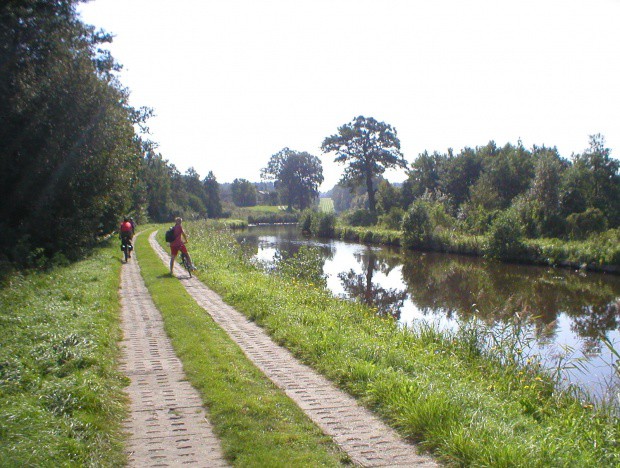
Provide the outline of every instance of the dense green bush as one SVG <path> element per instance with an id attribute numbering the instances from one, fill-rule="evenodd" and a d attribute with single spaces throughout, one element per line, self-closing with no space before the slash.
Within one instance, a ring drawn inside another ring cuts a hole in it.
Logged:
<path id="1" fill-rule="evenodd" d="M 460 208 L 458 216 L 459 224 L 464 231 L 470 234 L 478 235 L 481 234 L 486 234 L 493 220 L 499 212 L 499 210 L 487 210 L 480 206 L 473 206 L 472 204 L 466 203 Z"/>
<path id="2" fill-rule="evenodd" d="M 333 237 L 335 233 L 336 219 L 335 213 L 331 212 L 330 213 L 309 209 L 301 213 L 299 224 L 302 231 L 320 237 Z"/>
<path id="3" fill-rule="evenodd" d="M 375 225 L 377 222 L 377 215 L 369 210 L 363 209 L 359 209 L 345 214 L 345 222 L 352 226 L 363 226 L 365 227 Z"/>
<path id="4" fill-rule="evenodd" d="M 311 227 L 311 232 L 320 237 L 328 237 L 333 236 L 335 230 L 336 218 L 335 214 L 331 213 L 319 212 L 318 211 L 313 214 L 312 218 Z"/>
<path id="5" fill-rule="evenodd" d="M 402 208 L 398 207 L 392 207 L 389 212 L 380 216 L 379 219 L 378 224 L 385 228 L 393 230 L 400 230 L 402 227 L 402 222 L 405 212 Z"/>
<path id="6" fill-rule="evenodd" d="M 489 231 L 488 240 L 488 255 L 491 257 L 506 260 L 515 260 L 522 257 L 525 249 L 523 242 L 523 229 L 519 221 L 518 215 L 512 210 L 507 210 L 502 212 L 492 223 Z"/>
<path id="7" fill-rule="evenodd" d="M 566 221 L 560 216 L 559 211 L 552 212 L 545 210 L 542 204 L 538 200 L 525 197 L 517 197 L 513 203 L 512 207 L 518 215 L 519 221 L 524 231 L 524 235 L 529 238 L 548 237 L 564 237 L 566 230 Z"/>
<path id="8" fill-rule="evenodd" d="M 432 237 L 432 232 L 433 228 L 431 223 L 430 208 L 430 203 L 422 200 L 415 200 L 412 204 L 407 212 L 404 216 L 402 225 L 403 233 L 403 239 L 404 245 L 410 248 L 422 248 L 427 246 L 431 243 Z"/>
<path id="9" fill-rule="evenodd" d="M 607 228 L 607 221 L 602 211 L 597 208 L 589 208 L 581 213 L 573 213 L 567 217 L 567 221 L 570 238 L 574 240 L 584 239 L 587 238 L 590 234 L 604 232 Z"/>
<path id="10" fill-rule="evenodd" d="M 299 218 L 299 226 L 302 232 L 311 233 L 312 219 L 314 210 L 310 209 L 305 209 L 301 214 Z"/>

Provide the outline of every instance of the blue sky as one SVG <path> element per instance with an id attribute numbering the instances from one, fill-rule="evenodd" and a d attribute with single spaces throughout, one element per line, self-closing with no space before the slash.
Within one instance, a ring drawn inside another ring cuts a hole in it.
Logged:
<path id="1" fill-rule="evenodd" d="M 132 105 L 153 107 L 156 115 L 150 122 L 151 138 L 159 144 L 159 151 L 182 172 L 193 166 L 202 177 L 212 170 L 220 183 L 239 177 L 257 182 L 271 155 L 285 147 L 319 156 L 324 164 L 325 191 L 336 183 L 343 169 L 319 151 L 322 140 L 357 115 L 371 116 L 396 127 L 405 157 L 411 163 L 419 153 L 479 146 L 493 140 L 500 145 L 522 141 L 527 148 L 536 145 L 556 146 L 565 158 L 587 148 L 589 134 L 602 133 L 614 157 L 620 158 L 620 0 L 467 0 L 381 0 L 324 0 L 304 1 L 282 0 L 94 0 L 79 7 L 84 21 L 116 35 L 110 50 L 124 68 L 119 78 L 131 91 Z M 391 181 L 404 180 L 404 170 L 386 174 Z"/>

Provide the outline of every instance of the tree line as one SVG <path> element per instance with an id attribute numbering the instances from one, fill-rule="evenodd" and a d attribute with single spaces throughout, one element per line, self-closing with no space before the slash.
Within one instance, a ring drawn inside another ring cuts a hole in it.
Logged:
<path id="1" fill-rule="evenodd" d="M 177 216 L 189 218 L 219 217 L 224 215 L 220 187 L 212 171 L 203 178 L 191 167 L 183 174 L 157 151 L 157 145 L 148 139 L 147 121 L 153 112 L 147 108 L 135 108 L 129 104 L 129 92 L 116 77 L 120 67 L 105 47 L 113 36 L 81 22 L 76 9 L 81 0 L 7 0 L 0 5 L 0 142 L 0 228 L 8 240 L 0 245 L 0 261 L 43 262 L 49 257 L 76 258 L 98 238 L 114 231 L 123 216 L 132 216 L 139 222 L 149 221 L 162 222 Z M 268 189 L 263 191 L 260 201 L 275 204 L 282 203 L 291 208 L 307 208 L 318 195 L 318 188 L 323 179 L 320 161 L 314 156 L 284 148 L 270 160 L 263 173 Z M 257 203 L 257 185 L 237 178 L 230 188 L 230 201 L 242 207 Z"/>
<path id="2" fill-rule="evenodd" d="M 526 236 L 533 238 L 539 237 L 582 238 L 593 232 L 599 232 L 620 226 L 620 161 L 612 158 L 610 149 L 606 148 L 603 135 L 590 136 L 589 146 L 583 153 L 572 155 L 571 159 L 562 158 L 556 148 L 541 147 L 525 148 L 521 143 L 499 147 L 493 142 L 477 148 L 466 148 L 457 154 L 423 153 L 413 163 L 401 192 L 403 206 L 408 206 L 421 197 L 440 202 L 447 213 L 462 221 L 462 226 L 472 233 L 484 233 L 500 212 L 507 212 L 523 229 Z"/>
<path id="3" fill-rule="evenodd" d="M 593 233 L 618 228 L 620 224 L 620 161 L 611 157 L 611 150 L 605 147 L 604 137 L 599 134 L 590 136 L 589 147 L 580 154 L 573 154 L 570 159 L 563 158 L 555 147 L 535 146 L 529 150 L 520 142 L 499 147 L 492 141 L 483 146 L 462 149 L 458 154 L 451 150 L 445 153 L 424 151 L 408 167 L 406 180 L 398 187 L 379 177 L 375 179 L 377 203 L 374 211 L 364 188 L 359 183 L 353 192 L 342 186 L 335 187 L 331 194 L 338 209 L 350 211 L 349 216 L 353 221 L 362 219 L 358 224 L 375 224 L 378 220 L 398 228 L 409 210 L 422 208 L 432 213 L 433 222 L 472 234 L 485 234 L 500 215 L 507 216 L 530 238 L 551 237 L 570 239 L 582 239 Z M 358 212 L 367 212 L 365 218 Z"/>
<path id="4" fill-rule="evenodd" d="M 77 257 L 99 236 L 112 232 L 123 215 L 132 215 L 141 220 L 164 221 L 174 215 L 188 212 L 213 216 L 220 215 L 217 181 L 211 172 L 202 181 L 192 168 L 183 175 L 157 152 L 155 145 L 141 137 L 147 130 L 146 123 L 151 114 L 149 108 L 134 108 L 128 102 L 129 94 L 116 77 L 120 66 L 103 46 L 113 40 L 110 35 L 83 23 L 75 10 L 79 0 L 6 0 L 0 6 L 0 156 L 0 228 L 5 234 L 0 249 L 0 259 L 25 261 L 40 260 L 60 254 L 69 258 Z"/>
<path id="5" fill-rule="evenodd" d="M 223 192 L 212 171 L 202 178 L 192 167 L 182 174 L 158 152 L 156 144 L 148 140 L 147 122 L 152 113 L 148 108 L 134 108 L 128 103 L 129 94 L 116 77 L 121 67 L 104 47 L 112 36 L 83 23 L 75 11 L 80 0 L 6 0 L 0 7 L 0 142 L 0 230 L 13 233 L 13 242 L 4 242 L 0 248 L 0 260 L 78 255 L 98 237 L 112 232 L 123 215 L 132 215 L 139 221 L 165 222 L 178 215 L 189 218 L 225 216 L 223 205 L 228 199 L 238 206 L 252 206 L 259 202 L 302 210 L 315 205 L 324 177 L 319 157 L 285 147 L 271 157 L 261 172 L 262 185 L 238 178 Z M 556 148 L 536 147 L 527 150 L 520 142 L 499 147 L 492 141 L 483 146 L 444 153 L 421 153 L 409 166 L 401 151 L 396 129 L 371 117 L 358 116 L 324 139 L 320 150 L 345 167 L 340 184 L 332 190 L 336 209 L 347 212 L 351 224 L 380 224 L 396 229 L 428 223 L 455 227 L 472 234 L 487 232 L 502 214 L 531 237 L 579 238 L 620 225 L 620 187 L 619 162 L 613 159 L 601 135 L 591 136 L 589 149 L 568 159 L 561 157 Z M 407 180 L 400 186 L 392 185 L 381 177 L 390 167 L 407 170 Z"/>
<path id="6" fill-rule="evenodd" d="M 520 142 L 499 147 L 492 141 L 483 146 L 463 149 L 457 154 L 453 151 L 420 154 L 407 170 L 407 179 L 398 187 L 376 175 L 367 189 L 360 177 L 352 192 L 342 185 L 332 190 L 335 208 L 348 210 L 341 214 L 345 225 L 372 226 L 400 231 L 402 245 L 413 248 L 489 256 L 505 260 L 555 264 L 555 262 L 588 264 L 592 267 L 604 265 L 613 268 L 620 266 L 620 161 L 612 157 L 603 135 L 590 135 L 589 147 L 568 159 L 562 157 L 555 147 L 535 146 L 529 150 Z M 374 208 L 367 191 L 375 188 L 376 202 Z M 569 244 L 564 241 L 587 241 Z"/>

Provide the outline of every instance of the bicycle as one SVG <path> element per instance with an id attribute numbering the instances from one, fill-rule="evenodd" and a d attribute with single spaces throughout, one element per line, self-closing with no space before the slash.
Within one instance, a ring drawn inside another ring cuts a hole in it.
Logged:
<path id="1" fill-rule="evenodd" d="M 133 249 L 132 242 L 131 244 L 131 239 L 127 238 L 121 238 L 121 249 L 123 252 L 125 263 L 127 263 L 129 258 L 131 257 L 131 252 Z"/>
<path id="2" fill-rule="evenodd" d="M 183 266 L 187 271 L 191 279 L 192 275 L 192 271 L 196 269 L 195 268 L 192 264 L 190 260 L 188 255 L 182 252 L 181 253 L 181 263 Z"/>

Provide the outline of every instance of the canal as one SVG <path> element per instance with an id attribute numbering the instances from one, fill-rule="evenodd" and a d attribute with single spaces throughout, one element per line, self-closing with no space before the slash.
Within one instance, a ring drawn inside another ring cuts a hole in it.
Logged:
<path id="1" fill-rule="evenodd" d="M 380 313 L 393 315 L 403 326 L 420 320 L 432 323 L 442 329 L 455 329 L 466 319 L 476 317 L 491 325 L 509 322 L 515 318 L 528 319 L 531 341 L 527 353 L 541 355 L 546 366 L 552 369 L 562 368 L 563 381 L 577 384 L 597 397 L 618 395 L 619 380 L 614 355 L 599 337 L 606 336 L 620 351 L 620 276 L 525 265 L 506 264 L 479 258 L 437 253 L 428 253 L 333 240 L 309 239 L 301 235 L 297 226 L 256 226 L 239 233 L 237 237 L 256 259 L 269 264 L 277 253 L 285 257 L 295 254 L 301 246 L 315 247 L 320 252 L 324 262 L 323 272 L 327 278 L 327 286 L 335 296 L 366 302 Z"/>

